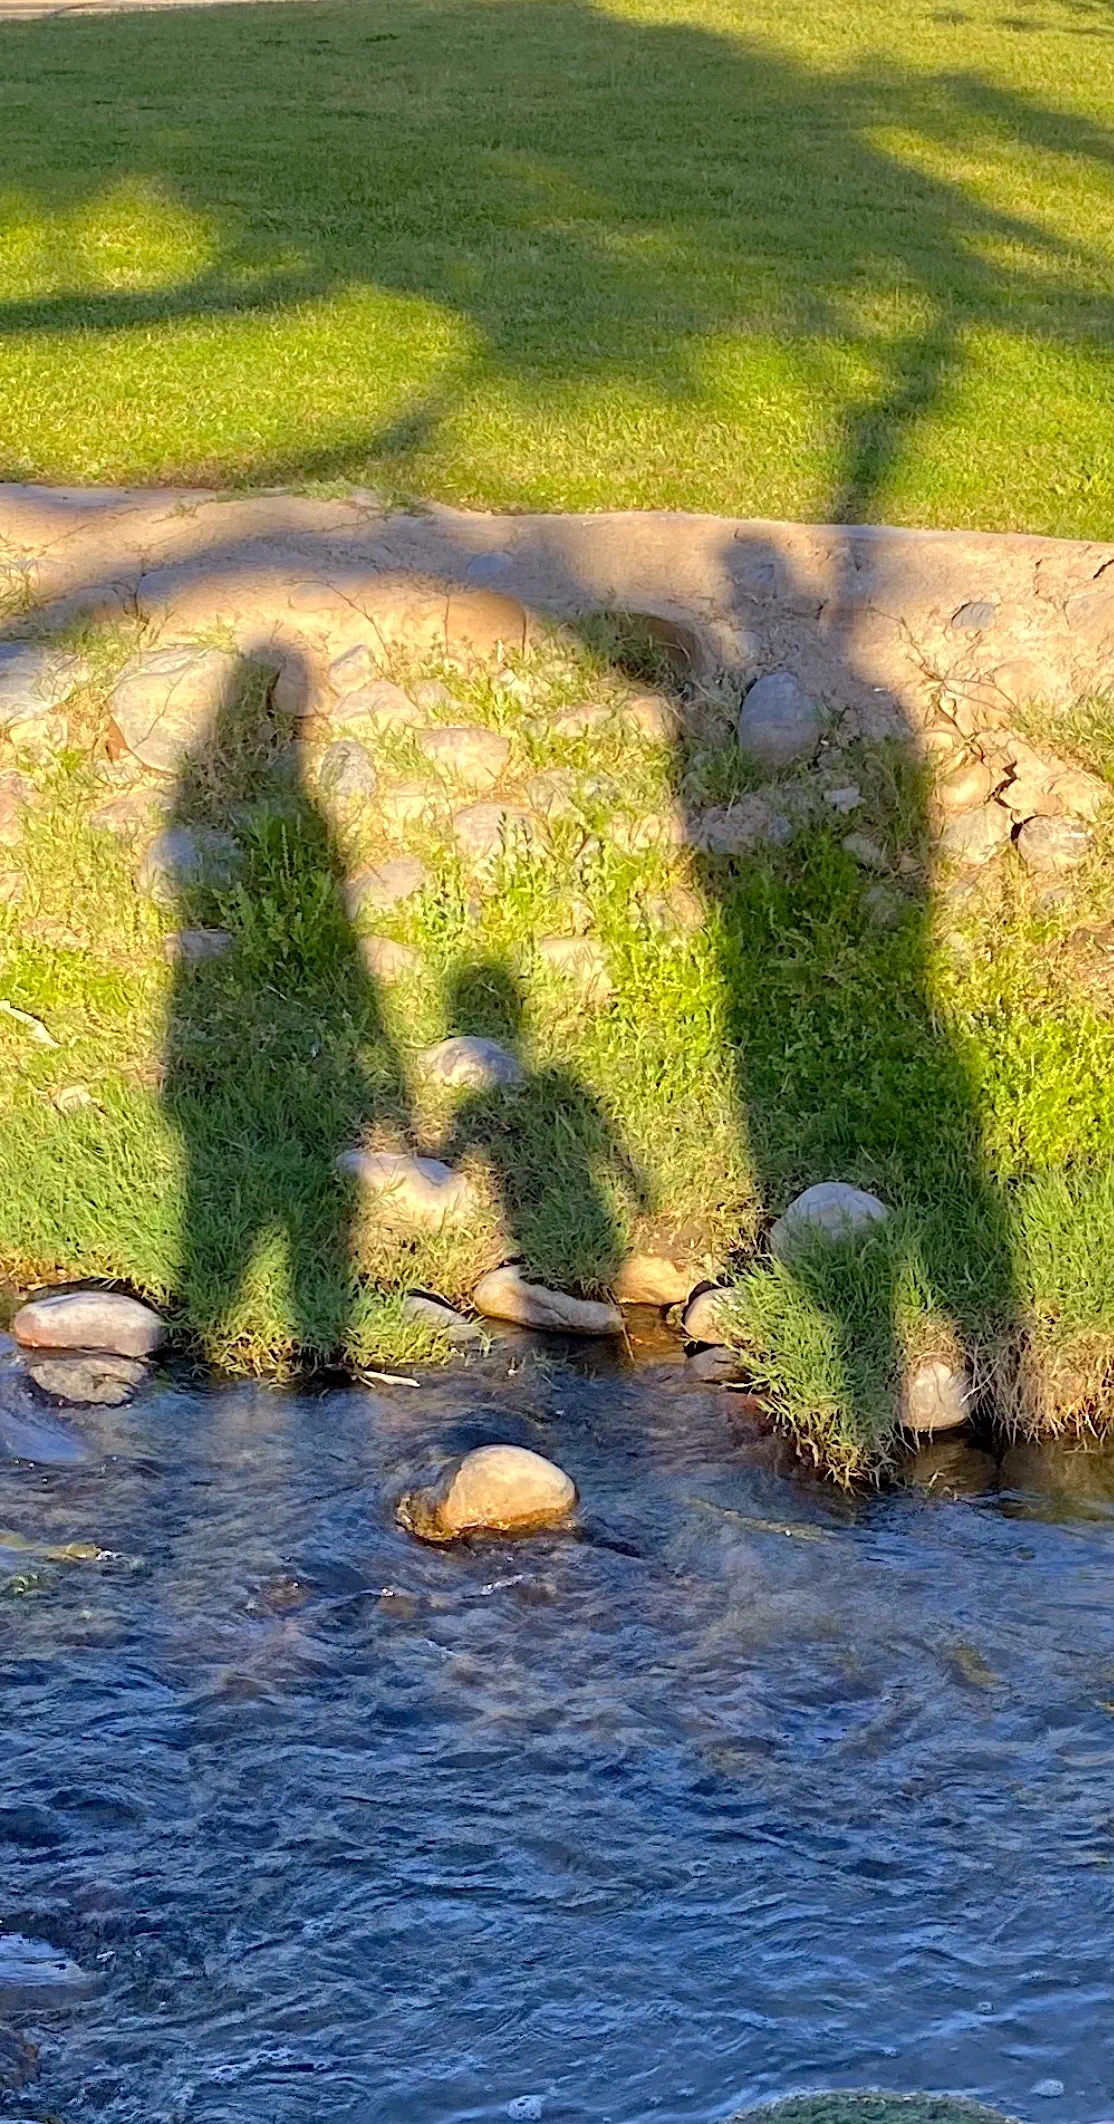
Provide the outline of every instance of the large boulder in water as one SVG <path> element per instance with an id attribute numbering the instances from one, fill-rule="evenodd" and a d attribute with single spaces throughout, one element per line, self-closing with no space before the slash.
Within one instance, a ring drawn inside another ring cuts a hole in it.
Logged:
<path id="1" fill-rule="evenodd" d="M 528 1449 L 509 1445 L 490 1445 L 471 1452 L 431 1489 L 411 1493 L 400 1501 L 397 1516 L 406 1529 L 426 1541 L 444 1543 L 475 1532 L 521 1533 L 559 1524 L 567 1519 L 577 1504 L 576 1486 L 558 1466 Z"/>

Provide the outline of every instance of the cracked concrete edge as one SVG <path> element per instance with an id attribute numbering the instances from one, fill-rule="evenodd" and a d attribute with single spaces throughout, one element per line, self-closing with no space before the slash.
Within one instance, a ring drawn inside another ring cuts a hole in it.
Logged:
<path id="1" fill-rule="evenodd" d="M 81 614 L 136 613 L 155 639 L 185 638 L 219 622 L 244 647 L 291 638 L 312 669 L 346 642 L 377 634 L 382 644 L 430 649 L 417 615 L 460 594 L 514 598 L 532 614 L 562 622 L 607 609 L 649 615 L 692 633 L 701 676 L 724 670 L 743 683 L 764 670 L 789 667 L 828 705 L 856 711 L 868 736 L 918 725 L 941 710 L 958 721 L 1003 722 L 1029 697 L 1060 705 L 1114 686 L 1114 546 L 1022 534 L 797 524 L 669 512 L 620 512 L 579 515 L 483 514 L 444 507 L 387 511 L 364 489 L 333 500 L 281 491 L 99 490 L 0 484 L 0 597 L 7 582 L 7 636 L 45 632 Z"/>

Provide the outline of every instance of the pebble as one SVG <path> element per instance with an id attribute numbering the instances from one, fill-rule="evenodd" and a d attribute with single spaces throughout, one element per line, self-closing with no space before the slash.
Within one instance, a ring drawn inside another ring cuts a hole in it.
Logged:
<path id="1" fill-rule="evenodd" d="M 76 1405 L 119 1406 L 129 1401 L 148 1376 L 148 1368 L 144 1360 L 97 1352 L 59 1354 L 45 1353 L 29 1357 L 26 1363 L 27 1372 L 39 1388 L 61 1401 Z"/>
<path id="2" fill-rule="evenodd" d="M 165 829 L 150 843 L 141 860 L 137 874 L 138 888 L 160 904 L 171 904 L 186 889 L 201 887 L 220 887 L 230 883 L 239 862 L 240 852 L 234 839 L 226 833 L 200 827 L 175 826 Z"/>
<path id="3" fill-rule="evenodd" d="M 372 762 L 364 747 L 352 738 L 335 740 L 326 749 L 319 762 L 317 779 L 319 792 L 339 804 L 347 806 L 365 802 L 374 796 L 378 787 L 378 779 Z"/>
<path id="4" fill-rule="evenodd" d="M 805 1190 L 793 1200 L 770 1230 L 770 1250 L 781 1260 L 789 1260 L 796 1245 L 816 1235 L 839 1241 L 886 1220 L 889 1211 L 877 1196 L 846 1183 L 835 1181 L 818 1183 Z"/>
<path id="5" fill-rule="evenodd" d="M 404 1318 L 433 1329 L 455 1345 L 483 1343 L 486 1338 L 480 1323 L 462 1314 L 446 1302 L 425 1294 L 413 1292 L 404 1297 L 402 1307 Z"/>
<path id="6" fill-rule="evenodd" d="M 1009 812 L 995 801 L 976 808 L 956 813 L 947 820 L 940 837 L 941 852 L 956 862 L 974 866 L 988 862 L 1011 837 L 1012 823 Z"/>
<path id="7" fill-rule="evenodd" d="M 1034 2084 L 1032 2092 L 1039 2097 L 1051 2099 L 1059 2099 L 1065 2094 L 1065 2083 L 1055 2077 L 1047 2077 Z"/>
<path id="8" fill-rule="evenodd" d="M 596 940 L 584 937 L 552 937 L 540 940 L 537 945 L 537 956 L 543 967 L 576 984 L 586 1001 L 602 1005 L 615 994 L 603 947 Z"/>
<path id="9" fill-rule="evenodd" d="M 83 659 L 51 647 L 33 643 L 0 643 L 0 727 L 45 715 L 62 704 L 89 675 L 89 667 Z"/>
<path id="10" fill-rule="evenodd" d="M 230 698 L 243 669 L 243 660 L 234 652 L 180 645 L 143 653 L 128 662 L 111 692 L 111 715 L 127 749 L 149 769 L 167 776 L 177 772 L 186 753 L 196 749 L 206 736 L 218 711 Z"/>
<path id="11" fill-rule="evenodd" d="M 1017 839 L 1018 852 L 1028 868 L 1037 874 L 1060 873 L 1076 868 L 1087 858 L 1093 844 L 1093 836 L 1089 828 L 1078 820 L 1066 817 L 1053 818 L 1035 817 L 1022 826 Z"/>
<path id="12" fill-rule="evenodd" d="M 646 1305 L 662 1308 L 684 1302 L 691 1288 L 692 1274 L 667 1256 L 648 1253 L 636 1253 L 628 1256 L 619 1269 L 613 1285 L 614 1294 L 619 1303 Z"/>
<path id="13" fill-rule="evenodd" d="M 422 708 L 398 686 L 386 680 L 379 680 L 345 695 L 334 711 L 333 721 L 345 725 L 368 722 L 379 732 L 410 729 L 424 725 L 425 719 Z"/>
<path id="14" fill-rule="evenodd" d="M 556 1464 L 523 1447 L 490 1444 L 470 1453 L 433 1488 L 402 1498 L 397 1512 L 401 1524 L 423 1540 L 443 1543 L 471 1533 L 488 1532 L 522 1533 L 566 1522 L 578 1502 L 575 1484 Z"/>
<path id="15" fill-rule="evenodd" d="M 414 857 L 402 856 L 360 873 L 347 884 L 344 891 L 345 906 L 350 917 L 354 919 L 367 910 L 386 912 L 422 891 L 429 882 L 429 874 L 423 864 Z"/>
<path id="16" fill-rule="evenodd" d="M 723 1329 L 721 1310 L 725 1300 L 731 1297 L 731 1291 L 722 1285 L 698 1290 L 689 1301 L 681 1320 L 682 1329 L 688 1341 L 713 1345 L 722 1343 Z"/>
<path id="17" fill-rule="evenodd" d="M 430 764 L 466 788 L 481 791 L 492 789 L 505 771 L 510 755 L 510 741 L 497 732 L 478 726 L 443 726 L 422 732 L 417 741 L 419 748 Z"/>
<path id="18" fill-rule="evenodd" d="M 388 982 L 396 981 L 418 973 L 421 969 L 422 961 L 419 954 L 409 947 L 392 939 L 378 936 L 367 936 L 358 941 L 358 953 L 365 970 L 375 978 Z"/>
<path id="19" fill-rule="evenodd" d="M 901 1421 L 904 1428 L 916 1434 L 933 1434 L 957 1428 L 967 1420 L 972 1390 L 966 1371 L 938 1358 L 923 1361 L 908 1374 L 903 1382 L 901 1402 Z"/>
<path id="20" fill-rule="evenodd" d="M 169 962 L 198 963 L 211 961 L 224 956 L 232 949 L 234 941 L 231 932 L 218 928 L 186 928 L 169 934 L 163 941 L 163 955 Z"/>
<path id="21" fill-rule="evenodd" d="M 536 825 L 528 807 L 510 802 L 478 802 L 458 811 L 453 816 L 453 835 L 459 852 L 465 861 L 478 865 L 490 863 L 507 847 L 521 836 L 529 841 Z"/>
<path id="22" fill-rule="evenodd" d="M 122 1293 L 98 1290 L 81 1290 L 45 1294 L 26 1303 L 17 1311 L 10 1327 L 20 1347 L 109 1352 L 121 1356 L 146 1357 L 162 1346 L 166 1336 L 166 1326 L 152 1308 Z"/>
<path id="23" fill-rule="evenodd" d="M 377 1198 L 383 1221 L 406 1229 L 439 1230 L 469 1222 L 477 1207 L 474 1192 L 465 1177 L 439 1160 L 398 1152 L 377 1152 L 355 1149 L 341 1153 L 336 1162 L 339 1172 L 356 1180 L 362 1190 Z"/>
<path id="24" fill-rule="evenodd" d="M 608 1301 L 579 1299 L 526 1279 L 519 1267 L 510 1264 L 485 1274 L 478 1282 L 472 1296 L 478 1311 L 486 1316 L 545 1331 L 588 1336 L 607 1336 L 623 1334 L 623 1320 L 619 1307 Z"/>
<path id="25" fill-rule="evenodd" d="M 422 1051 L 418 1058 L 419 1066 L 427 1076 L 435 1077 L 445 1084 L 483 1090 L 513 1087 L 525 1082 L 525 1071 L 515 1055 L 495 1041 L 481 1037 L 464 1035 L 450 1037 Z"/>
<path id="26" fill-rule="evenodd" d="M 738 744 L 745 757 L 774 770 L 815 755 L 821 735 L 821 719 L 817 705 L 790 671 L 777 671 L 759 679 L 747 692 L 740 709 L 737 727 Z"/>

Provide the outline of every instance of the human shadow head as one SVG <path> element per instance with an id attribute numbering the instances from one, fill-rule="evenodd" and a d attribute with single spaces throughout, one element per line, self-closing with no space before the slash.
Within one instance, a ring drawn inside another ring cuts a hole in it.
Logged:
<path id="1" fill-rule="evenodd" d="M 282 698 L 276 705 L 274 656 L 236 658 L 211 725 L 182 761 L 164 845 L 163 895 L 177 914 L 164 1072 L 164 1106 L 180 1144 L 186 1174 L 180 1244 L 182 1289 L 207 1356 L 269 1363 L 328 1359 L 342 1349 L 357 1287 L 353 1204 L 337 1173 L 337 1156 L 378 1121 L 398 1121 L 404 1110 L 401 1071 L 379 1000 L 346 909 L 344 852 L 336 826 L 307 783 L 299 737 L 301 707 L 308 696 L 308 674 L 284 656 Z"/>
<path id="2" fill-rule="evenodd" d="M 516 1055 L 524 1034 L 525 999 L 520 979 L 509 967 L 495 960 L 488 959 L 468 963 L 454 972 L 448 984 L 445 1006 L 447 1032 L 451 1034 L 489 1039 L 501 1043 Z"/>

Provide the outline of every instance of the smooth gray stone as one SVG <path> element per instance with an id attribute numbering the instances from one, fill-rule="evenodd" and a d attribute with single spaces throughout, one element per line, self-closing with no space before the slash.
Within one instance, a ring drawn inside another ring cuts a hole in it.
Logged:
<path id="1" fill-rule="evenodd" d="M 239 863 L 240 852 L 233 836 L 211 829 L 177 826 L 166 829 L 155 838 L 144 852 L 137 875 L 138 888 L 161 904 L 171 904 L 184 889 L 202 886 L 220 887 L 229 883 Z"/>
<path id="2" fill-rule="evenodd" d="M 318 771 L 318 786 L 321 793 L 344 805 L 361 803 L 373 798 L 379 785 L 372 761 L 363 746 L 356 739 L 338 739 L 328 746 L 321 759 Z"/>
<path id="3" fill-rule="evenodd" d="M 46 714 L 61 704 L 88 675 L 88 665 L 84 660 L 51 647 L 29 642 L 0 643 L 0 727 Z"/>
<path id="4" fill-rule="evenodd" d="M 44 1293 L 26 1302 L 13 1317 L 12 1331 L 19 1346 L 54 1354 L 60 1351 L 99 1351 L 125 1357 L 147 1357 L 165 1341 L 166 1327 L 153 1308 L 123 1293 L 90 1288 Z"/>
<path id="5" fill-rule="evenodd" d="M 62 1401 L 75 1405 L 119 1406 L 129 1401 L 148 1376 L 148 1367 L 142 1360 L 110 1353 L 92 1352 L 39 1353 L 27 1352 L 26 1371 L 41 1390 Z"/>
<path id="6" fill-rule="evenodd" d="M 405 1296 L 402 1309 L 404 1317 L 444 1335 L 449 1342 L 457 1345 L 483 1343 L 486 1339 L 483 1328 L 478 1321 L 467 1318 L 445 1302 L 422 1293 L 412 1292 Z"/>
<path id="7" fill-rule="evenodd" d="M 815 754 L 821 734 L 821 719 L 817 706 L 791 671 L 777 671 L 760 679 L 749 690 L 740 708 L 737 730 L 739 749 L 758 764 L 777 769 Z"/>
<path id="8" fill-rule="evenodd" d="M 524 1081 L 525 1073 L 516 1056 L 495 1041 L 477 1036 L 460 1035 L 448 1038 L 423 1051 L 419 1063 L 426 1074 L 450 1085 L 484 1090 L 516 1086 Z"/>

